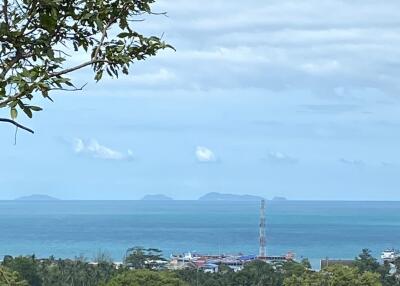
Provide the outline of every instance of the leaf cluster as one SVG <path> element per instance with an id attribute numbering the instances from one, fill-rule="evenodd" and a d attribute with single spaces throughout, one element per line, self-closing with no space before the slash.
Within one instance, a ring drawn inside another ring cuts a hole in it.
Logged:
<path id="1" fill-rule="evenodd" d="M 150 56 L 154 56 L 160 50 L 172 47 L 164 42 L 160 37 L 152 36 L 146 36 L 134 30 L 133 25 L 147 15 L 154 14 L 151 9 L 151 5 L 156 0 L 3 0 L 0 12 L 0 108 L 9 108 L 11 119 L 16 119 L 19 111 L 23 111 L 28 117 L 32 117 L 33 112 L 42 110 L 29 102 L 38 95 L 51 100 L 50 92 L 54 90 L 77 90 L 81 89 L 66 75 L 88 66 L 92 68 L 96 82 L 102 79 L 104 73 L 112 77 L 118 77 L 120 73 L 128 74 L 129 68 L 134 62 L 143 60 Z M 86 55 L 86 59 L 77 61 L 82 55 Z"/>

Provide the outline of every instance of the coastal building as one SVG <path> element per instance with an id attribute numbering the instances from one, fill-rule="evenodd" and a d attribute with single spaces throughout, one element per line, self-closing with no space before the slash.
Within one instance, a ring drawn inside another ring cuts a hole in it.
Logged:
<path id="1" fill-rule="evenodd" d="M 396 259 L 400 258 L 400 252 L 399 250 L 391 249 L 387 249 L 381 253 L 381 258 L 383 261 L 387 261 L 391 263 L 395 261 Z"/>
<path id="2" fill-rule="evenodd" d="M 266 254 L 266 229 L 265 206 L 265 200 L 261 199 L 260 212 L 259 235 L 259 251 L 258 255 L 245 255 L 241 254 L 235 255 L 228 255 L 224 254 L 218 255 L 206 255 L 188 252 L 183 254 L 171 255 L 167 268 L 171 270 L 186 269 L 195 269 L 213 273 L 218 272 L 221 265 L 226 265 L 234 271 L 239 271 L 243 269 L 246 264 L 256 260 L 261 260 L 270 263 L 288 261 L 294 260 L 294 253 L 289 252 L 285 255 L 277 255 L 275 256 Z"/>
<path id="3" fill-rule="evenodd" d="M 175 270 L 192 269 L 197 269 L 197 267 L 195 263 L 191 261 L 184 261 L 177 259 L 171 259 L 167 265 L 166 266 L 167 269 L 171 270 Z"/>

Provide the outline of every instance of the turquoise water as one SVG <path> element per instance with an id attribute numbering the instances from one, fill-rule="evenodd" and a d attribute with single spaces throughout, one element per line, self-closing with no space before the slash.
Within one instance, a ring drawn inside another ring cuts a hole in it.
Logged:
<path id="1" fill-rule="evenodd" d="M 222 202 L 176 201 L 161 202 L 145 201 L 68 201 L 44 202 L 0 201 L 0 256 L 7 255 L 35 254 L 40 257 L 52 255 L 59 257 L 73 257 L 81 255 L 92 258 L 100 251 L 108 252 L 115 260 L 121 260 L 127 248 L 133 246 L 155 247 L 163 250 L 165 255 L 178 252 L 195 251 L 205 253 L 241 253 L 256 254 L 258 250 L 259 202 Z M 308 257 L 317 267 L 319 259 L 327 257 L 334 258 L 353 258 L 364 248 L 369 248 L 377 258 L 385 248 L 400 247 L 400 202 L 344 202 L 275 201 L 267 203 L 267 253 L 277 255 L 284 254 L 288 251 L 293 251 L 297 257 Z"/>

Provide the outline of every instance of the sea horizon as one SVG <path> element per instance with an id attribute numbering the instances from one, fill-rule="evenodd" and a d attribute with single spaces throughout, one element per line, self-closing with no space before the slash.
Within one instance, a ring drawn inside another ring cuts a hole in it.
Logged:
<path id="1" fill-rule="evenodd" d="M 0 238 L 0 255 L 25 255 L 34 254 L 39 257 L 50 257 L 73 258 L 78 256 L 93 257 L 101 250 L 110 254 L 114 261 L 121 261 L 126 249 L 135 246 L 161 249 L 166 257 L 173 253 L 194 252 L 212 254 L 230 253 L 258 254 L 259 201 L 242 202 L 234 201 L 144 201 L 140 200 L 122 201 L 88 200 L 74 201 L 26 201 L 2 200 L 0 204 L 0 229 L 8 229 Z M 308 258 L 314 268 L 318 268 L 320 259 L 330 258 L 341 259 L 354 259 L 364 247 L 370 249 L 375 257 L 379 258 L 382 251 L 388 248 L 397 248 L 400 240 L 400 202 L 330 201 L 270 201 L 266 208 L 266 227 L 267 255 L 284 255 L 289 251 L 295 253 L 297 260 Z"/>
<path id="2" fill-rule="evenodd" d="M 77 201 L 108 201 L 123 202 L 136 201 L 161 202 L 182 201 L 186 201 L 190 202 L 194 201 L 215 202 L 261 202 L 258 200 L 211 200 L 189 199 L 182 199 L 160 200 L 149 200 L 140 198 L 134 199 L 126 199 L 122 198 L 118 199 L 95 199 L 97 198 L 89 199 L 65 199 L 56 197 L 58 198 L 47 200 L 40 200 L 42 199 L 34 200 L 28 200 L 16 198 L 12 199 L 0 199 L 0 201 L 8 201 L 31 202 L 47 202 L 70 201 L 74 202 Z M 276 200 L 267 198 L 263 198 L 267 201 L 280 202 L 289 202 L 287 201 L 294 202 L 375 202 L 392 203 L 396 203 L 400 202 L 400 200 L 378 200 L 358 199 L 360 200 L 352 199 L 289 199 L 287 198 L 283 200 Z"/>

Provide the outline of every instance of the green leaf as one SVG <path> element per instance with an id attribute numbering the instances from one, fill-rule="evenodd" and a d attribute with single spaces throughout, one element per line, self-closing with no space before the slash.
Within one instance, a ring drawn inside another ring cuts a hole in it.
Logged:
<path id="1" fill-rule="evenodd" d="M 47 55 L 52 61 L 54 58 L 54 51 L 50 48 L 51 49 L 47 50 Z"/>
<path id="2" fill-rule="evenodd" d="M 95 79 L 97 82 L 102 78 L 103 72 L 102 70 L 101 70 L 97 72 L 95 76 Z"/>
<path id="3" fill-rule="evenodd" d="M 41 14 L 39 18 L 40 22 L 40 23 L 43 27 L 44 28 L 49 31 L 53 30 L 57 22 L 57 18 L 53 18 L 53 16 L 45 14 Z"/>
<path id="4" fill-rule="evenodd" d="M 13 121 L 14 120 L 17 118 L 18 113 L 16 109 L 15 108 L 11 108 L 10 111 L 10 115 Z"/>
<path id="5" fill-rule="evenodd" d="M 32 114 L 31 110 L 27 107 L 26 106 L 23 110 L 28 117 L 31 118 L 32 118 Z"/>
<path id="6" fill-rule="evenodd" d="M 41 107 L 35 106 L 29 106 L 30 109 L 34 111 L 42 111 L 43 109 Z"/>
<path id="7" fill-rule="evenodd" d="M 131 35 L 131 33 L 125 32 L 118 34 L 117 37 L 122 38 L 123 38 L 127 37 Z"/>
<path id="8" fill-rule="evenodd" d="M 95 21 L 98 28 L 98 29 L 103 30 L 103 25 L 102 21 L 98 18 L 96 18 Z"/>
<path id="9" fill-rule="evenodd" d="M 5 34 L 7 30 L 7 24 L 5 22 L 1 22 L 0 25 L 0 32 L 1 34 Z"/>

